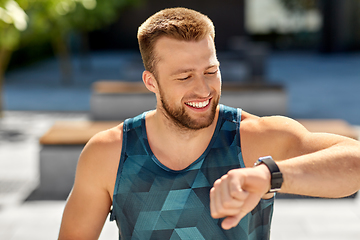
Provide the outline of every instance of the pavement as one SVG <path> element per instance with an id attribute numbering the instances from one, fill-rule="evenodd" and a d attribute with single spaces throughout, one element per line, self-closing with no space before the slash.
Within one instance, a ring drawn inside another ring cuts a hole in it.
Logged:
<path id="1" fill-rule="evenodd" d="M 140 80 L 141 76 L 138 72 L 139 66 L 128 65 L 129 58 L 138 60 L 138 55 L 130 52 L 93 52 L 86 63 L 77 58 L 73 58 L 73 84 L 63 85 L 56 58 L 51 59 L 7 72 L 4 92 L 5 106 L 4 116 L 0 121 L 0 240 L 41 240 L 56 239 L 58 232 L 65 201 L 24 201 L 38 184 L 39 174 L 38 170 L 39 138 L 57 120 L 83 120 L 89 118 L 91 83 L 100 79 L 115 79 Z M 360 99 L 360 53 L 329 55 L 325 56 L 314 53 L 286 53 L 271 53 L 268 63 L 267 74 L 269 82 L 283 83 L 288 93 L 288 116 L 295 118 L 339 118 L 344 119 L 360 131 L 360 113 L 359 109 Z M 276 199 L 272 228 L 271 239 L 277 240 L 300 239 L 328 239 L 360 240 L 360 199 L 359 194 L 354 198 L 344 199 Z M 99 239 L 117 239 L 116 223 L 107 221 Z"/>

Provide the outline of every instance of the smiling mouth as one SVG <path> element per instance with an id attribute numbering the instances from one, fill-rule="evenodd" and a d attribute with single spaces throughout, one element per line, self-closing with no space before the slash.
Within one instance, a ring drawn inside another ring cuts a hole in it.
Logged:
<path id="1" fill-rule="evenodd" d="M 191 107 L 200 109 L 203 108 L 207 107 L 209 105 L 210 101 L 210 99 L 207 100 L 202 102 L 186 102 L 185 104 Z"/>

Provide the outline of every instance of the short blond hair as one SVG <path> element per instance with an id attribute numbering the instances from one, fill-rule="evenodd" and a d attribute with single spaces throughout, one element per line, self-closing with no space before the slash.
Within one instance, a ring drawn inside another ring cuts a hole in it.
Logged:
<path id="1" fill-rule="evenodd" d="M 168 8 L 156 13 L 150 17 L 139 27 L 137 36 L 140 50 L 145 69 L 155 74 L 156 70 L 155 68 L 156 62 L 156 55 L 154 51 L 156 41 L 161 37 L 165 36 L 179 40 L 192 41 L 198 41 L 210 36 L 214 39 L 215 37 L 215 30 L 212 21 L 205 15 L 194 10 L 183 8 Z"/>

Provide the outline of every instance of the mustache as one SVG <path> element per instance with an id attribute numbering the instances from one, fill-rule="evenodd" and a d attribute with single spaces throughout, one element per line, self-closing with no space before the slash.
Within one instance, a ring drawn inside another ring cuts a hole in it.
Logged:
<path id="1" fill-rule="evenodd" d="M 201 96 L 197 94 L 191 94 L 185 97 L 184 99 L 190 99 L 205 100 L 214 98 L 214 96 L 218 95 L 215 90 L 213 90 L 208 94 L 210 95 L 203 97 L 205 96 Z"/>

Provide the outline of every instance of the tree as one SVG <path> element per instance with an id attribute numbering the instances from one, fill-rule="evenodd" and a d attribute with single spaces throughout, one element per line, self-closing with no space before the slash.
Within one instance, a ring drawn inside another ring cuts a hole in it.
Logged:
<path id="1" fill-rule="evenodd" d="M 28 17 L 24 11 L 20 6 L 19 3 L 26 7 L 26 1 L 18 1 L 18 2 L 11 0 L 0 0 L 0 117 L 2 113 L 3 103 L 2 97 L 4 77 L 5 71 L 9 62 L 12 53 L 19 45 L 21 37 L 21 32 L 28 28 Z"/>
<path id="2" fill-rule="evenodd" d="M 10 59 L 11 53 L 18 48 L 20 44 L 24 45 L 39 40 L 51 42 L 55 53 L 59 56 L 60 62 L 60 66 L 63 77 L 63 81 L 66 85 L 70 83 L 71 75 L 70 53 L 66 42 L 71 32 L 78 32 L 85 33 L 102 27 L 115 21 L 118 17 L 120 12 L 128 7 L 139 4 L 142 0 L 43 0 L 0 0 L 0 113 L 2 112 L 2 108 L 1 94 L 5 71 Z"/>
<path id="3" fill-rule="evenodd" d="M 30 21 L 30 27 L 28 27 L 37 33 L 33 36 L 42 36 L 42 38 L 49 38 L 52 44 L 54 50 L 59 58 L 60 66 L 63 77 L 63 83 L 67 85 L 71 84 L 71 75 L 70 52 L 68 48 L 67 41 L 71 32 L 75 32 L 79 33 L 83 36 L 86 36 L 86 33 L 102 27 L 115 21 L 118 17 L 120 12 L 127 7 L 133 6 L 139 4 L 142 0 L 55 0 L 33 0 L 33 4 L 28 10 Z"/>

